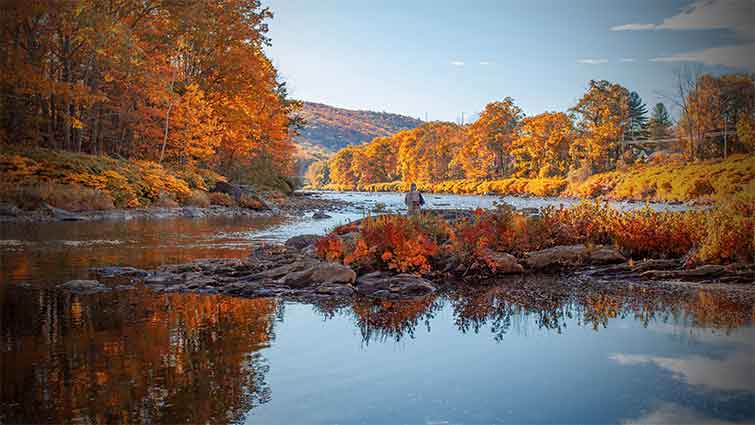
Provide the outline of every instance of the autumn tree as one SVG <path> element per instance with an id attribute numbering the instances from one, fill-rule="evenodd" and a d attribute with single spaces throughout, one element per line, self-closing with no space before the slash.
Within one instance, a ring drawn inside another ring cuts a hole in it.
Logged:
<path id="1" fill-rule="evenodd" d="M 297 105 L 286 98 L 285 87 L 263 49 L 268 43 L 266 21 L 273 15 L 256 0 L 232 0 L 221 2 L 201 0 L 191 2 L 126 0 L 115 2 L 96 0 L 53 1 L 47 0 L 29 2 L 9 0 L 4 2 L 0 28 L 0 135 L 6 143 L 164 161 L 177 165 L 214 166 L 224 171 L 242 168 L 249 170 L 253 161 L 269 162 L 271 172 L 285 174 L 290 172 L 293 151 L 288 116 Z"/>
<path id="2" fill-rule="evenodd" d="M 359 156 L 362 155 L 358 147 L 351 146 L 347 146 L 336 153 L 329 161 L 330 177 L 331 183 L 341 185 L 356 186 L 360 179 L 360 175 L 359 170 L 354 167 L 355 162 L 359 161 Z"/>
<path id="3" fill-rule="evenodd" d="M 534 178 L 545 177 L 564 176 L 570 167 L 569 146 L 575 138 L 575 131 L 572 121 L 564 112 L 547 112 L 531 117 L 524 118 L 520 127 L 518 137 L 513 140 L 511 148 L 517 176 Z"/>
<path id="4" fill-rule="evenodd" d="M 507 97 L 501 101 L 489 103 L 482 112 L 477 120 L 468 127 L 468 140 L 461 148 L 458 161 L 462 165 L 465 175 L 469 178 L 492 178 L 505 176 L 510 173 L 511 158 L 509 152 L 511 144 L 516 135 L 516 129 L 523 117 L 523 112 L 514 102 L 512 98 Z"/>
<path id="5" fill-rule="evenodd" d="M 329 162 L 326 160 L 319 160 L 321 161 L 316 161 L 309 165 L 304 176 L 309 184 L 315 187 L 321 187 L 330 183 L 330 173 Z"/>
<path id="6" fill-rule="evenodd" d="M 629 99 L 630 95 L 627 89 L 618 84 L 603 80 L 597 81 L 591 80 L 587 91 L 572 110 L 577 119 L 577 126 L 578 134 L 570 149 L 570 155 L 576 166 L 588 166 L 595 172 L 608 170 L 613 167 L 620 154 L 621 144 L 621 137 L 628 123 L 629 111 Z"/>

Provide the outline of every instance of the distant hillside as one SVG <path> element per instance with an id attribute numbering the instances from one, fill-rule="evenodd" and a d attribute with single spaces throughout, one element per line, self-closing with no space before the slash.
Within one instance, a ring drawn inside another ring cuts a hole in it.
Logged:
<path id="1" fill-rule="evenodd" d="M 312 145 L 319 146 L 334 152 L 350 144 L 362 144 L 376 137 L 391 135 L 401 130 L 415 128 L 422 124 L 420 120 L 402 115 L 382 112 L 351 110 L 333 107 L 324 104 L 309 102 L 304 102 L 304 106 L 300 114 L 306 123 L 296 141 L 307 142 Z"/>
<path id="2" fill-rule="evenodd" d="M 403 115 L 381 112 L 342 109 L 319 103 L 309 102 L 303 102 L 303 108 L 299 115 L 305 120 L 306 124 L 295 139 L 298 145 L 299 173 L 301 174 L 311 162 L 329 157 L 336 151 L 350 144 L 357 145 L 365 143 L 376 137 L 392 135 L 402 130 L 415 128 L 422 124 L 420 120 Z"/>

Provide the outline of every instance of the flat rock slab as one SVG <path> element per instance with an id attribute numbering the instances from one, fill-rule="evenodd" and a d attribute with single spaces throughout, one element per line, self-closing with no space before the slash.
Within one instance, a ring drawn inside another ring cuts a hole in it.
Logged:
<path id="1" fill-rule="evenodd" d="M 110 291 L 110 288 L 96 280 L 72 280 L 65 283 L 57 285 L 57 288 L 79 294 L 92 294 L 97 293 L 106 292 Z"/>
<path id="2" fill-rule="evenodd" d="M 395 274 L 384 272 L 373 272 L 358 277 L 356 283 L 356 292 L 362 295 L 383 298 L 414 297 L 424 296 L 433 293 L 436 289 L 431 282 L 423 278 L 409 274 Z"/>
<path id="3" fill-rule="evenodd" d="M 616 250 L 604 246 L 600 246 L 589 247 L 585 245 L 569 245 L 567 246 L 558 246 L 542 250 L 529 253 L 526 257 L 524 261 L 528 268 L 535 270 L 542 270 L 558 268 L 591 265 L 601 265 L 625 262 L 626 258 Z"/>

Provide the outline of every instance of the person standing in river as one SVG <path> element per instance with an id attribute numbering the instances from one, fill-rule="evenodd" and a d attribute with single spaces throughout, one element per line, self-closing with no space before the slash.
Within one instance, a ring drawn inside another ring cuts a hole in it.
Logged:
<path id="1" fill-rule="evenodd" d="M 409 215 L 414 215 L 419 213 L 422 205 L 426 204 L 421 193 L 417 191 L 416 184 L 412 183 L 409 192 L 405 196 L 405 203 L 408 209 Z"/>

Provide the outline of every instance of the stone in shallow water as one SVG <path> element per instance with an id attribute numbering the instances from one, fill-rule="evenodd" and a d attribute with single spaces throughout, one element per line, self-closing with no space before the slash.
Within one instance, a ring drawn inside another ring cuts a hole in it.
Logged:
<path id="1" fill-rule="evenodd" d="M 322 237 L 318 235 L 308 234 L 303 234 L 305 235 L 300 235 L 289 238 L 285 243 L 286 247 L 299 251 L 303 250 L 309 246 L 313 245 Z"/>
<path id="2" fill-rule="evenodd" d="M 364 275 L 357 278 L 356 290 L 359 294 L 364 295 L 378 297 L 400 296 L 413 297 L 426 295 L 435 292 L 436 288 L 426 279 L 410 274 L 394 274 L 383 272 L 373 272 Z"/>
<path id="3" fill-rule="evenodd" d="M 111 290 L 108 287 L 95 280 L 73 280 L 59 285 L 58 284 L 57 288 L 69 291 L 80 294 L 90 294 L 92 293 L 107 292 Z"/>
<path id="4" fill-rule="evenodd" d="M 94 273 L 103 277 L 114 277 L 118 276 L 139 277 L 145 277 L 149 274 L 146 270 L 139 269 L 132 267 L 121 267 L 114 266 L 110 267 L 93 268 L 89 270 Z"/>

